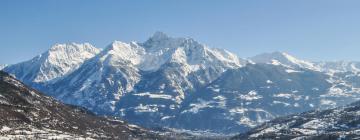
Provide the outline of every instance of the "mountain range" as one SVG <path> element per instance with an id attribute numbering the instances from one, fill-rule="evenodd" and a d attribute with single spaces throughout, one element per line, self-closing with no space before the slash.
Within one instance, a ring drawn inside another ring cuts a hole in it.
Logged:
<path id="1" fill-rule="evenodd" d="M 83 107 L 98 115 L 118 117 L 132 123 L 149 128 L 170 128 L 179 131 L 189 131 L 202 133 L 227 135 L 246 131 L 272 119 L 286 115 L 319 109 L 327 109 L 345 105 L 360 99 L 360 75 L 358 75 L 360 63 L 356 62 L 311 62 L 302 60 L 282 52 L 267 53 L 244 59 L 240 58 L 235 54 L 222 49 L 211 48 L 191 38 L 179 38 L 171 37 L 161 32 L 157 32 L 146 41 L 141 43 L 137 42 L 124 43 L 119 41 L 115 41 L 103 49 L 98 49 L 88 43 L 82 44 L 57 44 L 47 51 L 31 60 L 5 67 L 4 70 L 31 87 L 36 89 L 65 103 Z"/>

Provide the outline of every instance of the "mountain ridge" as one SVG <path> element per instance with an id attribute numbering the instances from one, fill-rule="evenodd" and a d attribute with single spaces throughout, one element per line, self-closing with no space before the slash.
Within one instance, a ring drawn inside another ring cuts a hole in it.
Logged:
<path id="1" fill-rule="evenodd" d="M 306 112 L 278 118 L 271 121 L 263 124 L 253 129 L 246 133 L 241 134 L 232 138 L 233 139 L 250 139 L 248 140 L 257 139 L 311 139 L 323 140 L 350 139 L 355 139 L 360 136 L 359 123 L 358 113 L 360 109 L 359 101 L 349 105 L 333 109 L 321 111 L 318 110 Z"/>
<path id="2" fill-rule="evenodd" d="M 61 103 L 54 99 L 29 88 L 3 71 L 0 71 L 0 110 L 1 114 L 0 125 L 1 138 L 25 138 L 36 139 L 49 138 L 70 139 L 74 138 L 83 139 L 97 139 L 101 138 L 110 139 L 137 139 L 135 138 L 151 139 L 156 138 L 163 139 L 155 133 L 134 125 L 130 125 L 125 122 L 108 118 L 97 117 L 85 109 L 79 107 L 71 106 Z"/>
<path id="3" fill-rule="evenodd" d="M 92 57 L 100 51 L 96 48 L 91 45 L 92 44 L 87 43 L 81 44 L 71 43 L 69 44 L 56 44 L 47 51 L 28 61 L 8 66 L 4 70 L 16 76 L 21 80 L 27 84 L 36 83 L 49 82 L 67 74 L 70 73 L 86 60 Z"/>
<path id="4" fill-rule="evenodd" d="M 21 80 L 28 80 L 31 86 L 66 103 L 84 107 L 99 115 L 106 115 L 119 117 L 130 122 L 148 127 L 166 127 L 178 129 L 185 129 L 195 131 L 206 131 L 213 133 L 231 134 L 247 130 L 257 125 L 276 117 L 310 110 L 317 108 L 325 109 L 340 106 L 359 98 L 360 88 L 360 77 L 353 71 L 330 73 L 325 68 L 319 69 L 322 65 L 318 63 L 305 61 L 281 52 L 277 52 L 260 55 L 247 59 L 242 59 L 232 53 L 222 49 L 210 48 L 190 38 L 174 38 L 162 33 L 156 33 L 143 43 L 114 41 L 92 57 L 85 60 L 70 72 L 64 75 L 50 83 L 37 83 L 29 78 Z M 8 71 L 18 77 L 23 77 L 21 73 Z M 200 118 L 207 116 L 215 116 L 205 120 Z M 207 121 L 212 122 L 213 126 L 207 125 Z M 275 105 L 278 109 L 267 108 Z M 229 114 L 225 118 L 223 114 Z M 19 67 L 16 64 L 13 68 Z"/>

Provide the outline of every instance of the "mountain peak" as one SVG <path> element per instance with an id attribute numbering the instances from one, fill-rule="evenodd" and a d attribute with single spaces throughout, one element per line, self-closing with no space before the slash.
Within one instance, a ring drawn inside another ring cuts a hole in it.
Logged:
<path id="1" fill-rule="evenodd" d="M 142 51 L 143 47 L 142 49 L 136 42 L 133 42 L 127 43 L 119 41 L 115 41 L 109 45 L 105 50 L 107 51 L 104 51 L 108 53 L 112 51 L 116 53 L 125 55 L 129 53 L 131 53 L 135 51 L 135 52 Z"/>
<path id="2" fill-rule="evenodd" d="M 109 51 L 112 50 L 117 50 L 128 45 L 127 43 L 115 40 L 116 41 L 114 41 L 109 45 L 107 46 L 105 50 Z"/>
<path id="3" fill-rule="evenodd" d="M 49 50 L 49 52 L 66 51 L 87 51 L 98 52 L 99 50 L 89 43 L 76 43 L 72 42 L 74 43 L 58 43 L 52 46 Z"/>
<path id="4" fill-rule="evenodd" d="M 0 70 L 1 70 L 8 66 L 7 64 L 0 64 Z"/>
<path id="5" fill-rule="evenodd" d="M 69 43 L 67 44 L 56 44 L 52 46 L 49 50 L 36 57 L 31 60 L 17 64 L 9 66 L 4 69 L 5 71 L 13 74 L 19 79 L 23 81 L 28 84 L 32 82 L 48 82 L 55 79 L 65 75 L 71 72 L 75 69 L 79 67 L 84 61 L 91 58 L 100 52 L 100 50 L 94 47 L 88 43 L 81 44 L 73 43 Z"/>
<path id="6" fill-rule="evenodd" d="M 136 43 L 135 42 L 127 43 L 119 41 L 115 41 L 107 47 L 104 51 L 102 51 L 100 55 L 102 58 L 104 60 L 109 57 L 110 58 L 114 61 L 124 60 L 130 62 L 135 65 L 138 65 L 136 64 L 140 63 L 140 55 L 144 54 L 144 48 L 141 47 Z"/>
<path id="7" fill-rule="evenodd" d="M 276 60 L 278 61 L 282 60 L 291 61 L 295 61 L 296 59 L 296 58 L 284 52 L 276 51 L 275 52 L 267 53 L 263 53 L 250 58 L 253 61 L 257 63 L 268 63 L 272 61 L 272 60 Z"/>
<path id="8" fill-rule="evenodd" d="M 317 70 L 314 65 L 313 63 L 302 60 L 292 56 L 290 54 L 283 52 L 275 51 L 277 52 L 268 53 L 264 53 L 250 58 L 250 60 L 256 63 L 265 63 L 277 65 L 281 65 L 289 67 L 304 68 L 315 70 Z"/>
<path id="9" fill-rule="evenodd" d="M 205 46 L 191 38 L 177 37 L 171 37 L 162 32 L 157 32 L 145 42 L 140 44 L 142 46 L 148 50 L 157 51 L 162 50 L 166 50 L 173 49 L 181 47 L 188 47 L 186 48 L 194 47 Z"/>

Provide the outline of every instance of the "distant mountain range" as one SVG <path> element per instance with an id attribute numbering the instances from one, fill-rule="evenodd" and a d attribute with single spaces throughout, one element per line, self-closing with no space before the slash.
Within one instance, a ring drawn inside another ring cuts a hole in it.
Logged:
<path id="1" fill-rule="evenodd" d="M 360 99 L 360 77 L 359 73 L 360 63 L 356 62 L 310 62 L 298 59 L 288 54 L 280 52 L 267 53 L 245 59 L 225 50 L 211 48 L 191 38 L 178 38 L 170 37 L 159 31 L 143 43 L 134 42 L 126 43 L 115 41 L 103 49 L 98 49 L 87 43 L 83 44 L 56 44 L 48 51 L 28 61 L 13 65 L 7 66 L 4 70 L 30 86 L 66 103 L 83 107 L 99 115 L 106 115 L 119 117 L 129 122 L 150 128 L 161 127 L 219 134 L 232 134 L 246 131 L 260 124 L 280 116 L 317 109 L 324 109 L 338 107 Z"/>

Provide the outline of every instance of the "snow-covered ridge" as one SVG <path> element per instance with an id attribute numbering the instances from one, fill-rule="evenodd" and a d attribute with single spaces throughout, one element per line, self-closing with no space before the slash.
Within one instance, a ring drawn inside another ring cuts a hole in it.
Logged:
<path id="1" fill-rule="evenodd" d="M 264 63 L 276 65 L 282 65 L 287 67 L 298 68 L 304 68 L 318 71 L 319 69 L 314 63 L 298 59 L 284 52 L 275 52 L 271 53 L 265 53 L 249 58 L 252 61 L 256 63 Z"/>
<path id="2" fill-rule="evenodd" d="M 144 53 L 144 49 L 136 44 L 135 42 L 127 43 L 126 43 L 119 41 L 115 41 L 111 44 L 98 55 L 104 58 L 110 56 L 111 58 L 112 56 L 114 61 L 125 61 L 130 63 L 134 65 L 139 65 L 141 61 L 141 55 L 145 54 Z"/>
<path id="3" fill-rule="evenodd" d="M 176 106 L 185 98 L 185 94 L 190 94 L 190 91 L 201 85 L 206 85 L 214 80 L 228 69 L 238 68 L 243 66 L 244 62 L 235 55 L 225 50 L 219 49 L 212 49 L 190 38 L 180 38 L 170 37 L 163 33 L 157 32 L 144 43 L 131 42 L 127 43 L 119 41 L 115 41 L 110 44 L 101 51 L 90 58 L 85 60 L 70 72 L 55 81 L 49 85 L 44 85 L 52 88 L 41 89 L 42 84 L 39 89 L 49 93 L 66 103 L 78 105 L 90 108 L 90 110 L 100 112 L 107 112 L 111 110 L 117 110 L 117 104 L 125 102 L 120 100 L 127 94 L 139 95 L 135 93 L 149 93 L 149 95 L 139 97 L 145 98 L 152 97 L 171 98 L 169 105 Z M 60 47 L 53 50 L 58 50 L 63 47 Z M 166 105 L 158 104 L 161 107 Z M 132 103 L 136 108 L 136 103 Z"/>
<path id="4" fill-rule="evenodd" d="M 107 47 L 100 53 L 101 57 L 108 56 L 115 57 L 111 60 L 116 61 L 124 61 L 128 62 L 139 69 L 145 71 L 155 71 L 159 69 L 163 65 L 169 63 L 177 63 L 184 64 L 192 71 L 196 71 L 200 67 L 209 67 L 209 65 L 223 65 L 227 67 L 233 68 L 237 68 L 243 66 L 245 62 L 234 54 L 228 51 L 222 49 L 210 48 L 190 38 L 176 38 L 170 37 L 165 34 L 161 32 L 156 32 L 153 36 L 148 39 L 145 43 L 141 43 L 133 42 L 127 43 L 119 41 L 115 41 Z"/>
<path id="5" fill-rule="evenodd" d="M 275 65 L 280 65 L 294 69 L 303 68 L 312 70 L 317 71 L 319 71 L 331 74 L 335 73 L 344 72 L 352 72 L 356 73 L 360 72 L 360 62 L 356 61 L 326 61 L 312 62 L 299 59 L 284 52 L 274 52 L 272 53 L 265 53 L 249 58 L 249 60 L 253 63 L 263 63 Z"/>
<path id="6" fill-rule="evenodd" d="M 222 63 L 221 65 L 225 65 L 228 67 L 239 67 L 243 65 L 241 60 L 234 54 L 222 49 L 216 49 L 210 48 L 205 45 L 198 42 L 191 38 L 176 38 L 170 37 L 165 34 L 161 32 L 156 32 L 153 36 L 148 39 L 145 43 L 139 43 L 139 45 L 145 48 L 145 54 L 141 57 L 142 62 L 140 65 L 140 69 L 147 71 L 155 71 L 159 68 L 166 63 L 173 62 L 188 65 L 192 70 L 196 70 L 199 67 L 207 67 L 212 64 L 215 65 Z"/>
<path id="7" fill-rule="evenodd" d="M 315 63 L 321 70 L 322 71 L 333 73 L 336 72 L 360 72 L 360 62 L 352 61 L 324 61 L 320 62 L 315 62 Z"/>
<path id="8" fill-rule="evenodd" d="M 0 64 L 0 70 L 1 70 L 8 66 L 7 64 Z"/>
<path id="9" fill-rule="evenodd" d="M 232 139 L 251 139 L 249 140 L 257 139 L 272 138 L 276 137 L 278 139 L 322 139 L 320 138 L 329 139 L 354 139 L 359 138 L 360 132 L 358 121 L 359 109 L 360 111 L 359 101 L 350 105 L 324 111 L 320 111 L 318 110 L 289 116 L 276 119 L 273 121 L 268 122 L 253 129 L 246 133 L 239 135 Z"/>
<path id="10" fill-rule="evenodd" d="M 21 80 L 40 90 L 50 94 L 65 103 L 82 106 L 99 114 L 119 116 L 131 122 L 150 127 L 161 124 L 178 127 L 183 124 L 183 128 L 198 130 L 214 130 L 213 132 L 229 133 L 235 130 L 224 130 L 229 126 L 220 127 L 215 125 L 211 128 L 195 124 L 186 124 L 187 121 L 199 117 L 212 115 L 221 117 L 211 118 L 220 125 L 226 124 L 217 120 L 232 123 L 233 128 L 243 129 L 284 114 L 298 111 L 302 109 L 307 110 L 319 107 L 317 95 L 323 95 L 330 91 L 339 96 L 348 91 L 332 85 L 349 84 L 343 82 L 347 79 L 333 77 L 335 82 L 328 82 L 328 75 L 318 71 L 318 64 L 298 59 L 286 53 L 279 52 L 264 54 L 250 58 L 255 63 L 249 64 L 232 53 L 222 49 L 211 48 L 191 38 L 182 38 L 170 37 L 163 33 L 158 32 L 143 43 L 114 41 L 102 50 L 97 49 L 88 44 L 57 44 L 48 51 L 32 60 L 6 68 Z M 267 106 L 272 106 L 286 110 L 280 113 Z M 228 114 L 216 114 L 213 109 L 222 110 Z M 322 100 L 321 104 L 331 104 L 333 100 Z M 35 85 L 45 81 L 51 81 L 52 83 L 44 83 L 45 87 Z M 358 88 L 349 86 L 354 91 L 358 91 Z M 210 119 L 198 124 L 207 124 Z M 262 104 L 266 108 L 261 108 L 256 104 Z M 178 118 L 186 118 L 189 120 L 182 120 Z M 196 101 L 195 97 L 201 99 Z"/>
<path id="11" fill-rule="evenodd" d="M 53 46 L 47 51 L 36 57 L 31 60 L 10 66 L 4 69 L 5 71 L 10 73 L 14 75 L 19 79 L 27 83 L 32 82 L 48 82 L 55 79 L 63 76 L 75 70 L 86 60 L 95 56 L 100 50 L 94 47 L 88 43 L 81 44 L 73 43 L 68 44 L 57 44 Z"/>

